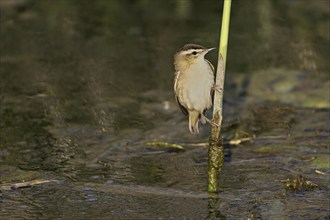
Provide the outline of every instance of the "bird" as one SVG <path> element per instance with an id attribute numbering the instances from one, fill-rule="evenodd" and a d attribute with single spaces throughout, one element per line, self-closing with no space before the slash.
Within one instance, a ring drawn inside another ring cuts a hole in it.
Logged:
<path id="1" fill-rule="evenodd" d="M 212 93 L 214 93 L 215 85 L 214 67 L 204 56 L 209 52 L 216 48 L 208 48 L 195 44 L 185 44 L 182 48 L 177 51 L 174 56 L 174 67 L 175 71 L 174 78 L 174 88 L 175 98 L 182 112 L 186 115 L 188 115 L 189 123 L 189 131 L 193 134 L 199 134 L 199 120 L 203 125 L 207 122 L 212 124 L 213 122 L 205 116 L 205 111 L 212 106 Z"/>

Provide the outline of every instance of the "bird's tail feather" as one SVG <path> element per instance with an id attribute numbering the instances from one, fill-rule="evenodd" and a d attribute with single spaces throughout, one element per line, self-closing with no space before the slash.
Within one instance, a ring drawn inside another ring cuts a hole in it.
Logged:
<path id="1" fill-rule="evenodd" d="M 202 114 L 200 114 L 199 117 L 199 119 L 202 124 L 206 124 L 206 117 Z"/>
<path id="2" fill-rule="evenodd" d="M 189 129 L 192 134 L 199 134 L 199 131 L 198 124 L 200 113 L 196 111 L 189 111 Z"/>

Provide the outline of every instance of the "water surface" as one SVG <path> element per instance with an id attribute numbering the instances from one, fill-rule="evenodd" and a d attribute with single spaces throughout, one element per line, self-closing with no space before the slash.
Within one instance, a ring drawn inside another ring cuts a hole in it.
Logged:
<path id="1" fill-rule="evenodd" d="M 0 183 L 7 184 L 38 179 L 57 180 L 50 183 L 21 189 L 1 191 L 1 214 L 4 219 L 92 219 L 326 219 L 330 217 L 329 185 L 329 106 L 329 53 L 329 22 L 330 8 L 328 0 L 300 1 L 273 1 L 255 0 L 253 4 L 246 0 L 233 1 L 225 88 L 223 137 L 226 143 L 235 138 L 256 137 L 252 140 L 238 145 L 226 145 L 226 162 L 220 175 L 221 193 L 211 196 L 206 193 L 207 177 L 207 144 L 210 126 L 202 126 L 200 136 L 192 136 L 188 130 L 187 119 L 180 113 L 172 93 L 173 71 L 173 53 L 185 43 L 195 43 L 210 47 L 217 47 L 221 21 L 222 1 L 113 0 L 109 1 L 48 0 L 44 1 L 22 0 L 0 0 L 0 40 L 0 89 L 1 137 L 0 148 Z M 296 191 L 286 191 L 281 180 L 300 176 L 317 184 L 316 189 Z M 180 150 L 167 147 L 147 146 L 146 142 L 159 141 L 181 144 L 186 149 Z M 218 54 L 214 51 L 206 57 L 215 65 Z"/>

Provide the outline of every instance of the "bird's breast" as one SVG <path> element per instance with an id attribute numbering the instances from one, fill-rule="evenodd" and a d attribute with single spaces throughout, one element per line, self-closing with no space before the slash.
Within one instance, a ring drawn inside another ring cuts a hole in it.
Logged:
<path id="1" fill-rule="evenodd" d="M 181 104 L 188 109 L 192 110 L 196 110 L 202 113 L 206 109 L 211 107 L 212 103 L 211 96 L 211 90 L 213 86 L 214 82 L 214 75 L 208 64 L 208 63 L 197 65 L 192 65 L 183 72 L 178 82 L 178 97 Z"/>

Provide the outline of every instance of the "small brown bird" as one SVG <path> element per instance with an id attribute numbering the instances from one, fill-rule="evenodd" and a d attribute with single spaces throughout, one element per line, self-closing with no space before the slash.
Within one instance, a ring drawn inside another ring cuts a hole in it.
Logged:
<path id="1" fill-rule="evenodd" d="M 200 120 L 204 125 L 206 121 L 212 123 L 204 114 L 206 110 L 212 106 L 212 91 L 214 87 L 214 68 L 210 62 L 204 58 L 207 53 L 216 48 L 210 48 L 208 49 L 202 46 L 194 44 L 185 44 L 174 56 L 175 77 L 174 82 L 174 90 L 176 99 L 183 113 L 189 117 L 189 129 L 192 134 L 199 134 L 198 124 Z"/>

